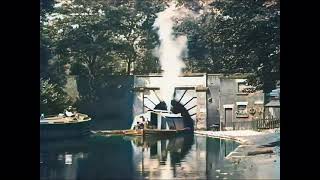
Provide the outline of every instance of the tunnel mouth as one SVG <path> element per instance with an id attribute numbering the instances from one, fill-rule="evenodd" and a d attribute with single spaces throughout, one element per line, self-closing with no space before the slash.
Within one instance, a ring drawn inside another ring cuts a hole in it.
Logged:
<path id="1" fill-rule="evenodd" d="M 177 114 L 181 113 L 181 115 L 183 118 L 184 123 L 186 127 L 188 127 L 193 130 L 194 130 L 194 125 L 193 120 L 190 115 L 188 111 L 181 103 L 176 101 L 177 100 L 171 100 L 171 107 L 170 111 L 175 114 Z M 163 101 L 162 101 L 156 105 L 154 109 L 157 110 L 168 110 L 166 103 Z"/>

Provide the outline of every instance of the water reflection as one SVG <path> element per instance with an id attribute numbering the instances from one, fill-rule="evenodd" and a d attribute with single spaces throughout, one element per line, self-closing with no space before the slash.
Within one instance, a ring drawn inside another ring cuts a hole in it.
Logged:
<path id="1" fill-rule="evenodd" d="M 177 173 L 176 168 L 180 166 L 182 161 L 190 151 L 192 146 L 194 142 L 194 134 L 189 134 L 191 135 L 180 136 L 169 139 L 160 139 L 149 137 L 144 139 L 140 137 L 136 137 L 131 139 L 133 151 L 133 166 L 136 167 L 135 172 L 135 177 L 146 178 L 167 178 L 177 177 Z"/>
<path id="2" fill-rule="evenodd" d="M 93 137 L 85 141 L 69 142 L 42 143 L 40 157 L 40 173 L 41 179 L 112 179 L 116 178 L 137 179 L 152 178 L 150 179 L 195 178 L 201 178 L 216 179 L 217 175 L 222 178 L 230 176 L 222 176 L 217 170 L 228 172 L 233 171 L 228 164 L 224 161 L 224 157 L 230 153 L 238 144 L 232 141 L 228 141 L 197 136 L 191 134 L 167 139 L 148 138 L 144 139 L 140 137 Z"/>
<path id="3" fill-rule="evenodd" d="M 233 141 L 228 141 L 190 135 L 182 136 L 169 139 L 151 139 L 134 138 L 132 139 L 134 166 L 136 168 L 135 173 L 136 171 L 135 177 L 144 178 L 166 179 L 191 177 L 194 178 L 216 178 L 217 175 L 222 175 L 215 171 L 225 168 L 226 164 L 224 157 L 234 150 L 238 144 Z"/>
<path id="4" fill-rule="evenodd" d="M 52 142 L 40 142 L 40 179 L 50 179 L 54 180 L 59 179 L 76 179 L 78 171 L 80 161 L 86 159 L 88 154 L 86 149 L 87 143 L 85 140 L 72 140 L 74 141 Z"/>

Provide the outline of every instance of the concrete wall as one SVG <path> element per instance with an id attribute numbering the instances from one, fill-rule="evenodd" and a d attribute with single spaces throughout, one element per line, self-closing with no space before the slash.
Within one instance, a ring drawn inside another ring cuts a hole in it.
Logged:
<path id="1" fill-rule="evenodd" d="M 207 104 L 207 124 L 208 128 L 215 124 L 220 124 L 220 113 L 219 109 L 220 93 L 220 76 L 222 75 L 208 75 L 207 80 L 207 85 L 209 90 L 207 92 L 207 99 L 208 97 Z"/>
<path id="2" fill-rule="evenodd" d="M 153 74 L 155 75 L 138 75 L 134 77 L 134 87 L 156 87 L 160 88 L 161 86 L 161 84 L 166 83 L 167 80 L 164 80 L 161 75 L 157 74 Z M 176 87 L 194 87 L 200 85 L 206 86 L 206 74 L 201 73 L 203 74 L 198 74 L 186 75 L 179 77 L 176 83 Z"/>
<path id="3" fill-rule="evenodd" d="M 221 78 L 220 81 L 220 109 L 219 107 L 220 115 L 220 122 L 225 122 L 225 105 L 233 105 L 232 108 L 232 118 L 236 117 L 235 116 L 235 102 L 237 90 L 237 84 L 235 80 L 236 79 L 229 79 Z M 227 126 L 229 126 L 229 124 L 233 121 L 226 121 Z"/>

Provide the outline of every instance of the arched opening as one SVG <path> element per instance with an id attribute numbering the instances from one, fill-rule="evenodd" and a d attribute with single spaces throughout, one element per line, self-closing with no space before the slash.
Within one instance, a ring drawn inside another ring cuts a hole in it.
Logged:
<path id="1" fill-rule="evenodd" d="M 167 110 L 167 106 L 165 102 L 163 101 L 160 102 L 160 103 L 156 105 L 154 109 L 159 110 Z"/>
<path id="2" fill-rule="evenodd" d="M 194 130 L 194 125 L 193 120 L 190 115 L 188 111 L 181 103 L 176 101 L 177 100 L 172 100 L 171 103 L 171 111 L 176 114 L 181 113 L 182 117 L 183 117 L 184 123 L 185 125 L 193 130 Z M 168 110 L 167 107 L 166 103 L 163 101 L 156 105 L 154 109 L 161 110 Z M 153 119 L 157 119 L 152 117 L 151 118 L 151 122 L 152 120 Z M 152 122 L 155 123 L 157 122 Z"/>

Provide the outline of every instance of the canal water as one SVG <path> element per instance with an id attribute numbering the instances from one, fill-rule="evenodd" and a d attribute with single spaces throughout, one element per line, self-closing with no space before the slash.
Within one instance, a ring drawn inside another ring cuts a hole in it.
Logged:
<path id="1" fill-rule="evenodd" d="M 166 139 L 147 138 L 143 140 L 141 137 L 103 136 L 96 136 L 80 140 L 41 142 L 40 151 L 40 178 L 53 180 L 62 179 L 92 180 L 107 179 L 221 179 L 226 178 L 228 179 L 241 178 L 241 173 L 238 173 L 234 166 L 229 162 L 224 159 L 228 154 L 236 148 L 239 144 L 233 141 L 224 140 L 190 134 Z"/>

